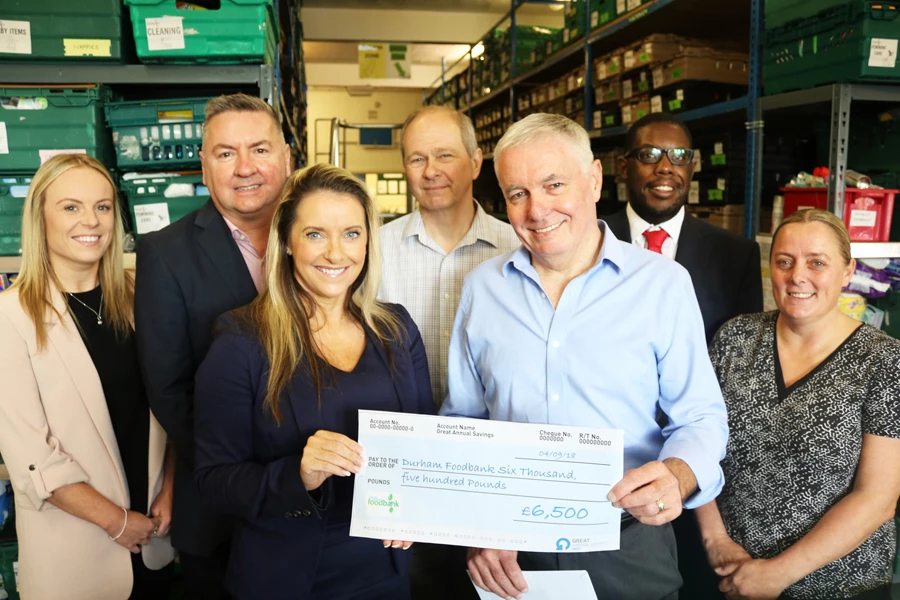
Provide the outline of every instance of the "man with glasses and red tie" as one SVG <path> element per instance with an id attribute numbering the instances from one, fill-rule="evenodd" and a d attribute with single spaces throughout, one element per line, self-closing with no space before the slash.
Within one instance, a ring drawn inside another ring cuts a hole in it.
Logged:
<path id="1" fill-rule="evenodd" d="M 685 209 L 693 175 L 692 137 L 686 126 L 674 116 L 664 113 L 654 113 L 637 121 L 628 132 L 625 142 L 625 155 L 619 159 L 620 176 L 627 184 L 629 199 L 626 209 L 605 220 L 616 237 L 670 258 L 682 265 L 690 274 L 703 319 L 707 344 L 724 322 L 738 315 L 763 311 L 760 254 L 758 244 L 691 216 Z M 707 563 L 693 511 L 687 510 L 673 523 L 678 544 L 679 566 L 684 582 L 681 592 L 683 598 L 719 598 L 718 579 Z"/>

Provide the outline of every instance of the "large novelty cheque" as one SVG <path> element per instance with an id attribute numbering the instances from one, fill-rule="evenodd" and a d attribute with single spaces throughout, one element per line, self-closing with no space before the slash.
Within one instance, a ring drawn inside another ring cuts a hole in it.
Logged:
<path id="1" fill-rule="evenodd" d="M 606 499 L 611 487 L 623 477 L 623 431 L 369 411 L 359 413 L 359 442 L 366 451 L 366 465 L 355 479 L 350 535 L 359 537 L 538 552 L 578 552 L 618 550 L 621 512 Z"/>

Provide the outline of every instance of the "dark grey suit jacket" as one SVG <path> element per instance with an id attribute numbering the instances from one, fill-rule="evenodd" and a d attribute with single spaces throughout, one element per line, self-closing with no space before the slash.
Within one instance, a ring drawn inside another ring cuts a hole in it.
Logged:
<path id="1" fill-rule="evenodd" d="M 686 213 L 679 239 L 675 260 L 687 269 L 691 277 L 702 315 L 708 344 L 725 321 L 741 314 L 763 311 L 760 253 L 758 244 L 694 217 Z M 630 243 L 631 237 L 626 211 L 623 210 L 605 219 L 613 233 L 619 239 Z"/>
<path id="2" fill-rule="evenodd" d="M 257 291 L 242 255 L 221 215 L 211 202 L 160 231 L 147 234 L 140 238 L 137 254 L 135 304 L 135 324 L 138 355 L 151 409 L 177 449 L 178 461 L 176 469 L 173 508 L 172 543 L 178 549 L 193 555 L 207 556 L 218 546 L 231 538 L 231 520 L 218 515 L 201 500 L 193 477 L 194 461 L 194 375 L 211 345 L 213 323 L 223 313 L 248 304 L 256 297 Z"/>

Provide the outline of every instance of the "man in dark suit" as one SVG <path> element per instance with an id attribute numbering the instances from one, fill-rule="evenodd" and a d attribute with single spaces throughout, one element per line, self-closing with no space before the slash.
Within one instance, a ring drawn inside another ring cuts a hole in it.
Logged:
<path id="1" fill-rule="evenodd" d="M 222 585 L 231 539 L 231 521 L 219 516 L 201 500 L 194 479 L 194 374 L 210 347 L 213 321 L 223 313 L 249 303 L 265 288 L 264 260 L 270 226 L 283 185 L 290 171 L 290 155 L 274 110 L 259 98 L 239 94 L 212 99 L 206 106 L 201 157 L 204 184 L 210 189 L 211 202 L 164 229 L 141 237 L 137 253 L 135 319 L 139 358 L 151 408 L 177 450 L 173 511 L 172 542 L 180 555 L 186 584 L 185 597 L 193 600 L 228 598 Z"/>
<path id="2" fill-rule="evenodd" d="M 693 173 L 692 137 L 686 126 L 674 116 L 663 113 L 655 113 L 638 120 L 629 130 L 625 142 L 625 156 L 619 160 L 620 175 L 627 183 L 629 199 L 626 209 L 608 218 L 607 223 L 616 237 L 672 258 L 689 271 L 701 311 L 708 344 L 722 324 L 736 315 L 763 311 L 760 253 L 758 244 L 691 216 L 685 209 Z M 693 511 L 687 510 L 673 523 L 678 546 L 679 569 L 684 580 L 680 597 L 700 600 L 719 597 L 718 578 L 709 566 Z"/>

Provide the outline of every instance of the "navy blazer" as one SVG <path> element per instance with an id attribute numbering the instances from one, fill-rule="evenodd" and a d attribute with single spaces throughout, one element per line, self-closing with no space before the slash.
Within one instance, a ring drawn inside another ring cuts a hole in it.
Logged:
<path id="1" fill-rule="evenodd" d="M 257 292 L 247 266 L 230 230 L 213 203 L 209 201 L 204 206 L 165 228 L 142 236 L 138 245 L 135 291 L 135 323 L 137 351 L 151 409 L 171 441 L 175 441 L 178 457 L 174 485 L 172 543 L 179 551 L 207 557 L 220 545 L 231 540 L 232 520 L 215 515 L 200 499 L 193 476 L 194 443 L 193 432 L 194 376 L 212 341 L 212 327 L 217 318 L 228 311 L 248 304 L 256 297 Z"/>
<path id="2" fill-rule="evenodd" d="M 313 500 L 300 478 L 300 460 L 308 438 L 324 427 L 314 387 L 307 376 L 293 376 L 280 398 L 283 423 L 279 426 L 263 404 L 267 387 L 268 360 L 257 336 L 229 314 L 219 320 L 216 337 L 196 376 L 195 403 L 196 480 L 202 497 L 217 510 L 237 518 L 225 583 L 227 589 L 239 599 L 295 600 L 309 598 L 325 530 L 324 519 L 332 502 L 330 477 L 323 486 L 321 496 Z M 426 355 L 420 333 L 406 309 L 399 305 L 388 305 L 406 330 L 401 341 L 390 343 L 394 369 L 392 378 L 403 412 L 433 415 L 434 409 Z M 367 327 L 366 333 L 387 368 L 389 361 L 385 348 Z M 394 561 L 405 578 L 409 555 L 394 555 Z M 399 554 L 403 550 L 384 550 Z"/>
<path id="3" fill-rule="evenodd" d="M 679 238 L 675 261 L 682 265 L 690 274 L 704 323 L 707 343 L 711 342 L 714 335 L 725 322 L 739 315 L 763 311 L 761 266 L 759 245 L 753 240 L 749 240 L 686 213 Z M 619 241 L 631 242 L 631 236 L 626 211 L 603 218 Z"/>

